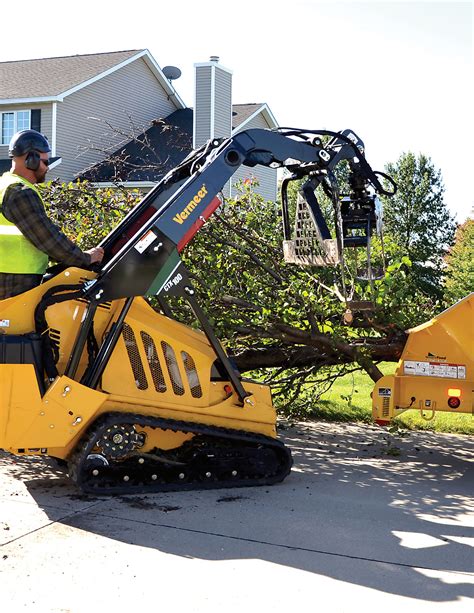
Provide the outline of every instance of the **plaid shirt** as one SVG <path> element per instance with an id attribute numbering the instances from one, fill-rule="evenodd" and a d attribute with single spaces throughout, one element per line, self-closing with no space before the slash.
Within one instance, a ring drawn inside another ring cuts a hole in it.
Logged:
<path id="1" fill-rule="evenodd" d="M 84 268 L 90 266 L 90 255 L 83 252 L 59 230 L 57 226 L 48 219 L 41 200 L 34 190 L 22 184 L 18 183 L 10 186 L 6 192 L 1 207 L 1 211 L 7 220 L 15 224 L 26 238 L 39 249 L 48 255 L 50 259 L 68 266 L 73 266 Z M 24 274 L 0 273 L 0 300 L 25 292 L 41 283 L 42 275 Z"/>

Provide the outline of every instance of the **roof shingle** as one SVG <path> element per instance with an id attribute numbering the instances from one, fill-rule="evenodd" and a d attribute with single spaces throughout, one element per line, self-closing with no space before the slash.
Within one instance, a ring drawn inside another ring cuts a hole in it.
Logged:
<path id="1" fill-rule="evenodd" d="M 59 57 L 16 61 L 0 62 L 0 99 L 20 99 L 56 96 L 88 80 L 97 76 L 139 53 L 144 50 L 130 50 L 126 51 Z"/>
<path id="2" fill-rule="evenodd" d="M 263 106 L 263 103 L 249 103 L 245 104 L 232 104 L 232 128 L 235 129 L 240 125 L 252 115 L 259 109 Z"/>

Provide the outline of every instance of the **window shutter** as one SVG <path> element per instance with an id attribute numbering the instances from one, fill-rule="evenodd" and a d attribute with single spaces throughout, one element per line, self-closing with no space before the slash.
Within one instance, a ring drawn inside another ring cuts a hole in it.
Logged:
<path id="1" fill-rule="evenodd" d="M 41 109 L 33 109 L 35 110 L 31 110 L 31 129 L 41 132 Z"/>

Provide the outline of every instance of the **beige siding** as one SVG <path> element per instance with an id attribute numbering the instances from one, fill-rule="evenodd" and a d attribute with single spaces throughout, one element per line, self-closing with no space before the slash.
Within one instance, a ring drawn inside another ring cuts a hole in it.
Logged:
<path id="1" fill-rule="evenodd" d="M 231 136 L 232 126 L 232 75 L 216 67 L 215 88 L 215 117 L 214 132 L 213 137 L 219 138 L 223 137 L 227 137 Z"/>
<path id="2" fill-rule="evenodd" d="M 197 147 L 209 140 L 211 132 L 211 78 L 213 67 L 211 66 L 196 67 L 196 87 L 195 120 L 194 146 Z"/>
<path id="3" fill-rule="evenodd" d="M 277 169 L 270 168 L 265 166 L 258 165 L 253 167 L 241 166 L 233 176 L 232 181 L 233 186 L 231 192 L 232 196 L 235 196 L 237 192 L 235 185 L 238 181 L 243 181 L 246 179 L 251 179 L 255 177 L 259 183 L 253 190 L 266 199 L 275 202 L 278 196 L 277 189 Z M 254 128 L 262 128 L 267 129 L 270 127 L 261 113 L 244 125 L 243 130 L 237 129 L 235 133 Z"/>
<path id="4" fill-rule="evenodd" d="M 213 65 L 196 66 L 196 88 L 194 145 L 196 148 L 212 138 L 230 137 L 231 133 L 232 105 L 232 74 L 221 68 L 217 63 Z"/>
<path id="5" fill-rule="evenodd" d="M 41 109 L 41 131 L 48 139 L 51 144 L 52 138 L 52 104 L 17 104 L 19 105 L 4 106 L 0 106 L 0 111 L 5 112 L 29 110 L 37 109 Z M 8 145 L 0 145 L 0 159 L 4 159 L 8 158 Z"/>
<path id="6" fill-rule="evenodd" d="M 149 127 L 153 119 L 164 117 L 176 110 L 176 105 L 171 101 L 142 58 L 68 96 L 57 106 L 57 154 L 62 157 L 62 164 L 52 171 L 63 181 L 70 181 L 75 174 L 104 158 L 104 154 L 90 148 L 108 149 L 112 151 L 130 139 L 129 135 L 133 132 L 139 134 Z M 115 130 L 122 130 L 125 136 L 118 136 Z"/>

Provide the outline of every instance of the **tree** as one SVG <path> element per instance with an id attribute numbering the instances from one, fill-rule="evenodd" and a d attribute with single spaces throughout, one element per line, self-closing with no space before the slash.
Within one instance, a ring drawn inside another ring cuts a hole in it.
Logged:
<path id="1" fill-rule="evenodd" d="M 95 189 L 88 181 L 79 182 L 61 183 L 57 181 L 52 181 L 38 187 L 43 193 L 48 215 L 65 233 L 69 238 L 75 242 L 84 250 L 96 246 L 140 199 L 141 195 L 138 190 L 127 190 L 119 188 Z"/>
<path id="2" fill-rule="evenodd" d="M 429 296 L 440 299 L 442 294 L 444 258 L 454 238 L 455 224 L 443 199 L 444 187 L 440 170 L 435 168 L 430 158 L 422 154 L 417 157 L 411 152 L 402 154 L 396 163 L 386 164 L 386 172 L 394 179 L 398 186 L 397 194 L 391 198 L 383 197 L 384 209 L 385 232 L 390 235 L 399 247 L 401 256 L 407 256 L 412 263 L 409 275 L 410 282 L 414 283 Z"/>
<path id="3" fill-rule="evenodd" d="M 461 299 L 468 295 L 470 292 L 474 292 L 474 219 L 467 219 L 466 222 L 459 226 L 456 232 L 455 242 L 453 246 L 446 257 L 446 273 L 445 296 L 447 302 L 452 303 Z"/>
<path id="4" fill-rule="evenodd" d="M 207 223 L 186 252 L 187 263 L 199 295 L 241 372 L 265 369 L 265 378 L 288 404 L 295 402 L 301 391 L 311 388 L 320 393 L 338 376 L 348 370 L 363 368 L 375 381 L 380 375 L 376 362 L 398 360 L 406 340 L 405 329 L 432 317 L 431 306 L 413 287 L 411 295 L 399 290 L 406 284 L 405 263 L 394 260 L 389 263 L 387 275 L 375 282 L 377 310 L 366 313 L 357 313 L 352 326 L 343 323 L 344 305 L 334 287 L 338 269 L 301 268 L 283 263 L 281 246 L 282 225 L 280 216 L 272 203 L 266 203 L 246 185 L 238 200 L 226 201 L 224 208 Z M 360 297 L 369 288 L 358 287 Z M 182 306 L 182 316 L 186 318 L 186 307 Z"/>
<path id="5" fill-rule="evenodd" d="M 395 258 L 390 261 L 386 275 L 375 282 L 375 295 L 369 296 L 378 305 L 375 311 L 357 313 L 351 326 L 345 325 L 343 319 L 345 305 L 334 287 L 339 271 L 335 268 L 302 268 L 284 263 L 281 248 L 282 226 L 281 216 L 274 203 L 268 203 L 252 191 L 252 185 L 246 184 L 237 200 L 229 200 L 206 224 L 186 250 L 184 256 L 201 303 L 214 323 L 218 334 L 240 370 L 271 384 L 277 399 L 292 412 L 303 410 L 341 374 L 362 368 L 376 381 L 381 375 L 377 362 L 398 360 L 406 340 L 405 329 L 431 317 L 430 307 L 414 288 L 407 295 L 405 264 Z M 136 201 L 138 195 L 125 192 L 93 189 L 86 183 L 64 185 L 50 184 L 45 189 L 51 192 L 44 199 L 51 202 L 49 213 L 84 249 L 94 244 L 114 226 Z M 176 317 L 185 323 L 196 325 L 188 304 L 179 302 L 173 305 Z M 362 299 L 369 289 L 362 281 L 357 293 Z"/>

